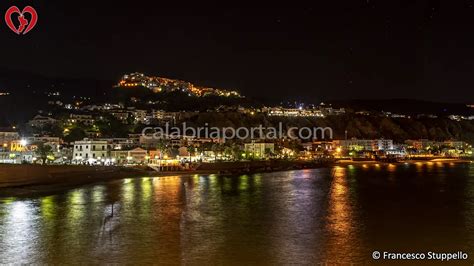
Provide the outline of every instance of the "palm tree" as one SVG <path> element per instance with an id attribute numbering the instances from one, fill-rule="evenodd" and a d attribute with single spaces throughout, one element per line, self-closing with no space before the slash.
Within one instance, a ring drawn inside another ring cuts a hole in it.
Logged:
<path id="1" fill-rule="evenodd" d="M 187 147 L 187 151 L 189 154 L 189 162 L 191 162 L 191 154 L 195 152 L 195 147 L 191 145 L 188 145 Z"/>

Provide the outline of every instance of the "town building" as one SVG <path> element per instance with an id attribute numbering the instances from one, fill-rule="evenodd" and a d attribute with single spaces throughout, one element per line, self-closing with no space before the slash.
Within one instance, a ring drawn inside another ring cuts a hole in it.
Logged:
<path id="1" fill-rule="evenodd" d="M 134 148 L 136 149 L 126 150 L 113 150 L 110 152 L 110 156 L 113 163 L 120 165 L 125 164 L 140 164 L 147 163 L 150 157 L 148 156 L 148 152 L 145 150 L 141 148 Z"/>
<path id="2" fill-rule="evenodd" d="M 84 163 L 82 162 L 94 163 L 109 159 L 109 150 L 110 148 L 107 141 L 101 140 L 93 140 L 86 139 L 74 142 L 73 155 L 73 161 L 77 163 Z"/>
<path id="3" fill-rule="evenodd" d="M 418 150 L 424 150 L 429 149 L 435 147 L 439 147 L 440 145 L 440 143 L 436 141 L 425 139 L 420 139 L 418 140 L 406 140 L 405 142 L 408 146 L 408 148 L 410 148 Z"/>
<path id="4" fill-rule="evenodd" d="M 8 151 L 12 141 L 17 140 L 21 137 L 20 136 L 18 132 L 12 129 L 8 128 L 0 128 L 0 151 Z"/>
<path id="5" fill-rule="evenodd" d="M 128 119 L 130 115 L 129 112 L 122 110 L 110 110 L 112 111 L 107 112 L 118 120 L 124 122 L 126 122 Z"/>
<path id="6" fill-rule="evenodd" d="M 465 149 L 469 147 L 469 146 L 470 145 L 463 141 L 449 140 L 443 142 L 444 146 L 445 146 L 459 150 L 461 150 Z"/>
<path id="7" fill-rule="evenodd" d="M 133 138 L 99 138 L 95 140 L 105 141 L 108 143 L 110 150 L 125 150 L 137 147 L 139 146 L 139 144 L 137 140 Z"/>
<path id="8" fill-rule="evenodd" d="M 147 112 L 146 110 L 132 109 L 134 110 L 129 110 L 129 113 L 133 116 L 134 120 L 134 123 L 146 123 L 147 121 Z"/>
<path id="9" fill-rule="evenodd" d="M 41 128 L 55 124 L 58 122 L 56 119 L 47 116 L 37 115 L 27 123 L 32 127 Z"/>
<path id="10" fill-rule="evenodd" d="M 244 146 L 244 151 L 253 157 L 262 158 L 269 157 L 275 150 L 274 145 L 276 144 L 272 143 L 267 143 L 259 142 L 261 143 L 253 142 L 251 143 L 245 143 Z"/>
<path id="11" fill-rule="evenodd" d="M 81 124 L 86 125 L 88 126 L 93 125 L 95 120 L 93 119 L 92 115 L 84 114 L 75 114 L 71 113 L 69 117 L 68 122 L 70 124 Z"/>
<path id="12" fill-rule="evenodd" d="M 27 141 L 23 139 L 21 140 L 14 140 L 10 142 L 10 148 L 9 150 L 13 152 L 23 152 L 27 150 Z"/>
<path id="13" fill-rule="evenodd" d="M 346 151 L 352 151 L 350 150 L 361 151 L 374 151 L 393 150 L 393 140 L 387 139 L 357 139 L 353 138 L 348 140 L 334 140 L 333 142 L 335 147 L 339 148 Z"/>

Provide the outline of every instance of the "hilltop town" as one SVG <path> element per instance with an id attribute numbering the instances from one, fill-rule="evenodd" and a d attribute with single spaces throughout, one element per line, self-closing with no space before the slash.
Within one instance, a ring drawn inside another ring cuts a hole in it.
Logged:
<path id="1" fill-rule="evenodd" d="M 288 102 L 277 105 L 267 105 L 253 102 L 234 90 L 216 89 L 194 85 L 190 82 L 158 77 L 150 77 L 140 73 L 125 74 L 113 88 L 113 95 L 104 100 L 82 95 L 65 95 L 59 90 L 46 90 L 42 96 L 48 101 L 27 121 L 7 123 L 0 129 L 0 163 L 113 165 L 171 165 L 181 167 L 207 162 L 283 159 L 288 160 L 388 160 L 395 161 L 411 159 L 455 158 L 472 158 L 472 142 L 474 138 L 474 115 L 462 113 L 410 113 L 357 109 L 352 106 L 344 106 L 321 102 L 317 104 Z M 165 138 L 151 139 L 142 132 L 147 127 L 179 126 L 184 124 L 196 127 L 250 127 L 261 125 L 277 127 L 280 123 L 285 130 L 291 127 L 317 127 L 331 128 L 333 136 L 323 138 L 316 136 L 310 139 L 292 139 L 285 137 L 270 140 L 259 137 L 238 139 L 225 139 L 217 137 L 203 137 L 181 134 Z M 10 92 L 4 92 L 1 97 L 11 97 Z M 465 106 L 469 110 L 473 106 Z"/>

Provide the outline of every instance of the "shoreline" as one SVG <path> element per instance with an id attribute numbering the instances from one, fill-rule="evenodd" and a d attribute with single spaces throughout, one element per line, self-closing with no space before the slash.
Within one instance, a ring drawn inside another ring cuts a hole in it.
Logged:
<path id="1" fill-rule="evenodd" d="M 390 164 L 396 164 L 394 165 L 409 163 L 407 164 L 424 163 L 470 163 L 474 162 L 474 159 L 461 159 L 441 158 L 435 158 L 437 159 L 427 160 L 408 160 L 393 162 L 377 161 L 371 160 L 363 161 L 341 160 L 337 161 L 334 165 L 339 165 L 344 166 L 352 164 L 352 165 L 369 164 L 379 164 L 383 165 Z"/>
<path id="2" fill-rule="evenodd" d="M 0 198 L 15 197 L 25 197 L 43 194 L 51 194 L 91 184 L 98 184 L 106 182 L 128 178 L 204 175 L 209 175 L 213 174 L 226 175 L 236 175 L 310 169 L 339 166 L 358 165 L 387 165 L 427 163 L 454 163 L 458 164 L 467 163 L 472 163 L 472 160 L 456 159 L 436 159 L 431 161 L 423 160 L 411 160 L 399 162 L 359 161 L 344 160 L 328 163 L 312 163 L 297 161 L 274 162 L 270 163 L 268 161 L 248 162 L 237 162 L 210 164 L 202 169 L 182 171 L 173 171 L 159 172 L 148 170 L 144 167 L 119 167 L 52 165 L 0 165 Z"/>

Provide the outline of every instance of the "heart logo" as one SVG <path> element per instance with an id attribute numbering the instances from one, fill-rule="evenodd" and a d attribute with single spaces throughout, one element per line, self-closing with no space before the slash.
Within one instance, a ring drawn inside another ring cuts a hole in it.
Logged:
<path id="1" fill-rule="evenodd" d="M 21 13 L 17 6 L 12 6 L 6 11 L 5 16 L 5 21 L 7 25 L 11 30 L 17 34 L 25 34 L 29 32 L 36 25 L 38 18 L 36 10 L 32 7 L 30 6 L 26 6 Z M 17 17 L 19 25 L 20 26 L 16 27 L 12 20 L 12 16 L 14 13 L 18 13 L 18 17 Z M 25 13 L 29 13 L 31 17 L 31 19 L 29 22 L 24 16 Z"/>

